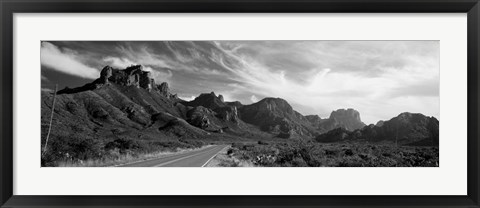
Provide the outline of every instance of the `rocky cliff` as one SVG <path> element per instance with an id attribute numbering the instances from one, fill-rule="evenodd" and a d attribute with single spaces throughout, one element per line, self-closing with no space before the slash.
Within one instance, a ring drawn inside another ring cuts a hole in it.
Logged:
<path id="1" fill-rule="evenodd" d="M 170 98 L 177 98 L 177 95 L 172 95 L 169 88 L 168 83 L 164 82 L 158 85 L 156 84 L 154 79 L 151 76 L 151 72 L 143 70 L 143 66 L 139 65 L 133 65 L 122 70 L 113 68 L 114 67 L 106 66 L 100 71 L 100 77 L 92 82 L 80 87 L 74 88 L 72 89 L 67 87 L 64 89 L 59 91 L 58 94 L 69 94 L 98 89 L 104 86 L 108 86 L 112 84 L 123 86 L 132 86 L 150 91 L 154 91 L 159 93 L 165 97 Z"/>
<path id="2" fill-rule="evenodd" d="M 353 109 L 349 108 L 350 109 L 339 109 L 331 112 L 330 117 L 326 119 L 322 119 L 316 115 L 311 115 L 305 116 L 313 126 L 317 128 L 318 131 L 324 133 L 337 128 L 343 128 L 349 131 L 352 131 L 364 127 L 365 125 L 361 120 L 359 112 Z"/>

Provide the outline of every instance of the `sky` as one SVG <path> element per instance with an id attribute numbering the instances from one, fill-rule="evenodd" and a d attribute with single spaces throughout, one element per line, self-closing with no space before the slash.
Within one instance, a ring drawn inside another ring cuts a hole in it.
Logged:
<path id="1" fill-rule="evenodd" d="M 214 92 L 223 95 L 225 101 L 239 101 L 244 104 L 251 104 L 267 97 L 276 97 L 286 99 L 294 109 L 304 115 L 318 115 L 322 118 L 328 118 L 333 109 L 352 108 L 359 111 L 362 120 L 367 124 L 374 124 L 380 120 L 388 120 L 403 112 L 421 113 L 428 116 L 439 118 L 439 41 L 433 41 L 145 41 L 42 41 L 41 46 L 41 70 L 42 88 L 52 88 L 57 83 L 60 89 L 67 86 L 71 88 L 83 85 L 99 77 L 100 70 L 107 65 L 120 69 L 135 64 L 142 64 L 145 70 L 151 71 L 156 83 L 167 82 L 173 94 L 177 93 L 180 98 L 190 100 L 202 93 Z"/>

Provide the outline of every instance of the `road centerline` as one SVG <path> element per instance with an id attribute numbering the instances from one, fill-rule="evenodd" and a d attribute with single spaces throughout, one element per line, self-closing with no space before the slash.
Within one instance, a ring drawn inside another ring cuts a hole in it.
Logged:
<path id="1" fill-rule="evenodd" d="M 193 155 L 191 155 L 183 157 L 173 160 L 163 163 L 153 166 L 155 167 L 159 167 L 170 164 L 176 162 L 186 159 L 196 156 L 212 152 L 213 150 L 217 150 L 218 147 L 216 146 L 215 148 L 209 149 L 210 150 L 200 152 Z"/>
<path id="2" fill-rule="evenodd" d="M 136 167 L 134 166 L 140 164 L 144 163 L 148 163 L 153 162 L 157 160 L 162 160 L 166 159 L 179 157 L 192 154 L 195 153 L 202 153 L 206 151 L 209 151 L 216 148 L 217 146 L 218 145 L 213 145 L 215 146 L 208 147 L 204 149 L 198 150 L 194 150 L 192 151 L 179 154 L 172 155 L 164 157 L 153 158 L 145 160 L 133 162 L 131 163 L 123 164 L 115 166 L 113 167 Z M 141 167 L 143 166 L 138 166 Z M 147 167 L 149 166 L 144 166 Z"/>

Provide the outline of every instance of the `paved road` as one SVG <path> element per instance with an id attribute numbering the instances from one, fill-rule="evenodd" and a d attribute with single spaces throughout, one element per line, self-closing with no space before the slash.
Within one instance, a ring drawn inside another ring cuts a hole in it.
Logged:
<path id="1" fill-rule="evenodd" d="M 199 150 L 190 151 L 185 153 L 178 154 L 164 157 L 151 159 L 122 165 L 115 167 L 202 167 L 206 165 L 206 163 L 210 161 L 215 155 L 228 146 L 229 145 L 215 145 Z"/>

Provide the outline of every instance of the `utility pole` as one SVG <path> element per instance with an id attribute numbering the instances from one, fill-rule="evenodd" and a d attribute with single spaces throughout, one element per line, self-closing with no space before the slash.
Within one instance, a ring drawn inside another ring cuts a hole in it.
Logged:
<path id="1" fill-rule="evenodd" d="M 56 98 L 57 90 L 58 85 L 56 83 L 55 88 L 53 100 L 51 114 L 49 125 L 48 132 L 47 134 L 45 143 L 44 148 L 42 155 L 47 151 L 47 147 L 52 124 L 54 111 Z"/>

